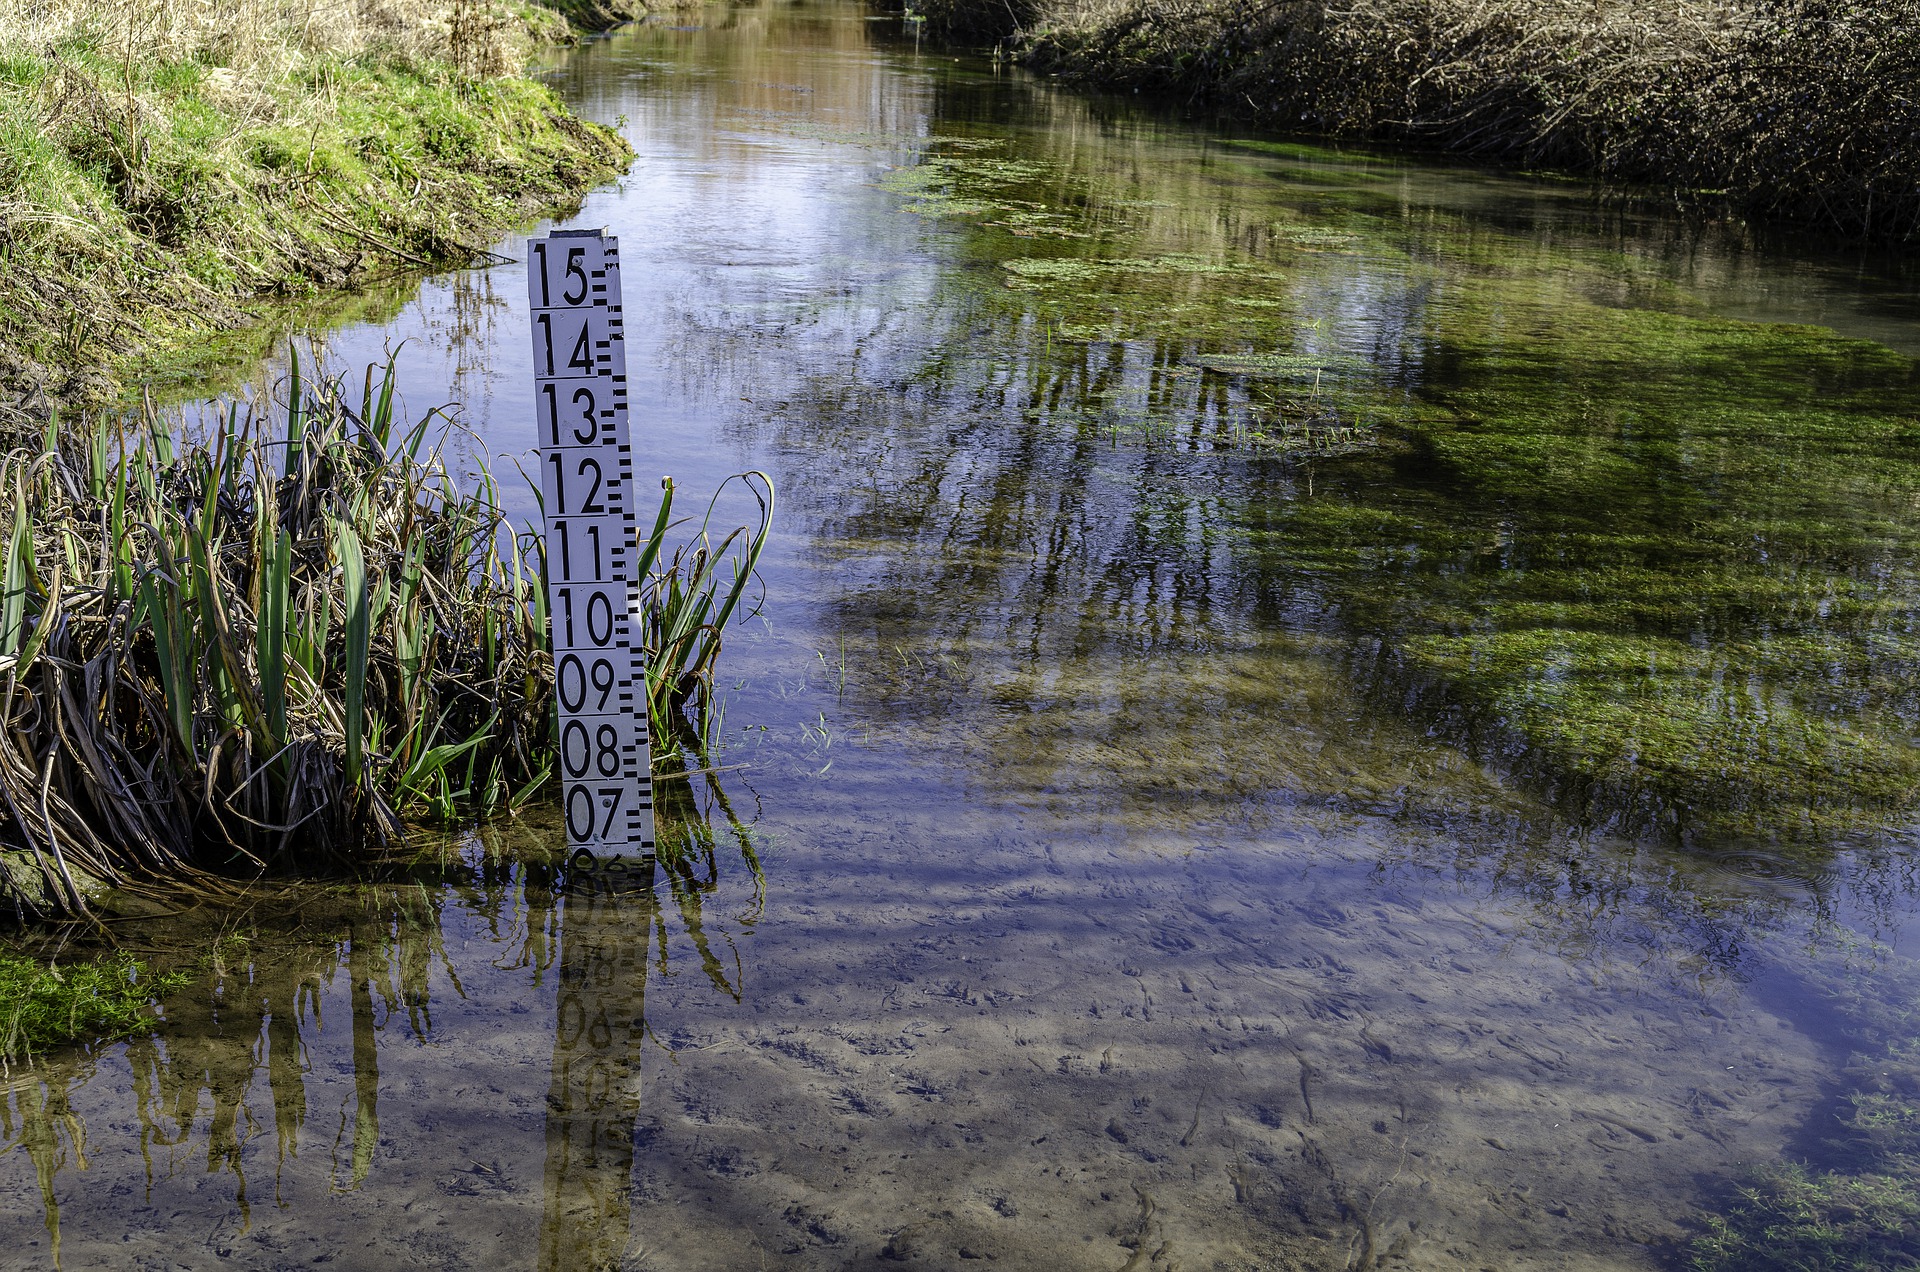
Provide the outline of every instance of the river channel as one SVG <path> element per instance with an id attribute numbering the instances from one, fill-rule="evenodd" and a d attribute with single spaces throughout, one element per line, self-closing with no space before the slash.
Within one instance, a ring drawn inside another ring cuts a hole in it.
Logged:
<path id="1" fill-rule="evenodd" d="M 0 1267 L 890 1268 L 1607 1270 L 1672 1267 L 1749 1168 L 1790 1159 L 1849 1169 L 1840 1123 L 1864 1057 L 1907 1046 L 1920 1015 L 1912 795 L 1920 778 L 1920 281 L 1910 268 L 1662 220 L 1568 182 L 1302 145 L 1060 89 L 1017 70 L 925 49 L 861 6 L 814 2 L 686 10 L 588 43 L 550 73 L 575 108 L 622 128 L 639 159 L 571 221 L 621 237 L 638 464 L 702 503 L 734 470 L 764 469 L 781 494 L 760 612 L 729 636 L 717 770 L 661 788 L 679 859 L 644 896 L 557 893 L 550 810 L 432 842 L 366 881 L 262 882 L 240 902 L 121 926 L 128 948 L 203 970 L 143 1036 L 44 1058 L 0 1085 Z M 510 264 L 412 284 L 313 342 L 342 371 L 399 350 L 408 407 L 462 403 L 463 454 L 509 477 L 533 446 L 523 272 Z"/>

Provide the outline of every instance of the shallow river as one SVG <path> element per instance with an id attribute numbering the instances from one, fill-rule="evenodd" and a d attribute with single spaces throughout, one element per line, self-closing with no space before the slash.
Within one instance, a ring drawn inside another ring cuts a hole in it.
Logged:
<path id="1" fill-rule="evenodd" d="M 553 73 L 568 100 L 629 136 L 639 161 L 574 220 L 621 236 L 640 461 L 703 500 L 732 470 L 765 469 L 782 496 L 761 614 L 729 637 L 719 771 L 662 788 L 685 859 L 642 898 L 555 896 L 549 812 L 430 847 L 374 884 L 259 885 L 242 905 L 124 926 L 125 943 L 160 960 L 214 959 L 148 1036 L 49 1059 L 0 1086 L 0 1266 L 719 1268 L 1644 1269 L 1676 1259 L 1746 1168 L 1787 1158 L 1852 1167 L 1839 1123 L 1861 1063 L 1905 1042 L 1916 1008 L 1912 793 L 1920 776 L 1919 292 L 1913 274 L 1600 207 L 1582 186 L 1269 141 L 1052 89 L 1019 73 L 923 52 L 855 5 L 702 9 L 593 42 Z M 431 280 L 320 341 L 343 370 L 400 343 L 410 407 L 463 401 L 469 454 L 507 473 L 533 442 L 522 276 L 513 265 Z"/>

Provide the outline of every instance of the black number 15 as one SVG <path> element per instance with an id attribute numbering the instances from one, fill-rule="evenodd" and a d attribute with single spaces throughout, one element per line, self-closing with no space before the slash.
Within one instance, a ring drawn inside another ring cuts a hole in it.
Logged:
<path id="1" fill-rule="evenodd" d="M 566 305 L 579 305 L 586 299 L 589 289 L 588 278 L 583 266 L 587 250 L 582 247 L 572 247 L 567 250 L 566 278 L 578 280 L 578 294 L 570 284 L 563 293 L 562 299 Z M 532 250 L 539 258 L 542 307 L 549 307 L 551 303 L 547 266 L 547 242 L 532 243 Z"/>

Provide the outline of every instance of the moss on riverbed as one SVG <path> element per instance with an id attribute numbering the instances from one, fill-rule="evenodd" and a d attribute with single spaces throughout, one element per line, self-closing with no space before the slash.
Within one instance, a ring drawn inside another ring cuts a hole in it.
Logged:
<path id="1" fill-rule="evenodd" d="M 882 179 L 908 210 L 952 225 L 984 267 L 962 276 L 965 320 L 1028 343 L 1024 416 L 1058 433 L 1157 450 L 1316 463 L 1306 499 L 1295 476 L 1241 470 L 1230 481 L 1247 545 L 1277 580 L 1306 579 L 1355 638 L 1354 678 L 1393 710 L 1409 709 L 1486 761 L 1551 791 L 1584 823 L 1711 846 L 1732 840 L 1817 845 L 1838 832 L 1901 816 L 1920 790 L 1920 533 L 1920 377 L 1910 356 L 1818 329 L 1721 320 L 1633 259 L 1430 218 L 1411 230 L 1393 205 L 1399 183 L 1345 182 L 1342 158 L 1304 145 L 1214 147 L 1187 209 L 1175 174 L 1141 187 L 987 137 L 927 139 L 924 157 Z M 950 339 L 927 377 L 945 380 L 968 341 Z"/>
<path id="2" fill-rule="evenodd" d="M 71 963 L 43 962 L 0 949 L 0 1062 L 11 1064 L 56 1045 L 90 1036 L 117 1036 L 141 1027 L 158 997 L 186 983 L 189 978 L 180 972 L 153 976 L 141 962 L 121 953 Z"/>
<path id="3" fill-rule="evenodd" d="M 1486 756 L 1539 778 L 1571 800 L 1589 822 L 1707 842 L 1732 838 L 1806 842 L 1910 806 L 1920 781 L 1920 659 L 1910 511 L 1920 494 L 1912 359 L 1813 329 L 1761 326 L 1565 303 L 1552 315 L 1491 284 L 1461 303 L 1408 428 L 1414 444 L 1382 486 L 1360 473 L 1335 485 L 1353 501 L 1304 504 L 1297 524 L 1359 629 L 1386 639 L 1387 660 L 1368 672 L 1453 723 Z"/>
<path id="4" fill-rule="evenodd" d="M 131 356 L 164 354 L 214 329 L 238 325 L 258 303 L 361 284 L 379 274 L 466 263 L 509 224 L 574 206 L 587 189 L 622 172 L 631 151 L 612 131 L 577 119 L 543 86 L 518 74 L 536 44 L 568 39 L 565 22 L 547 10 L 520 5 L 420 5 L 402 11 L 361 0 L 320 28 L 300 29 L 276 9 L 250 1 L 217 22 L 201 21 L 170 0 L 94 10 L 60 4 L 51 15 L 14 8 L 0 6 L 0 292 L 0 406 L 31 414 L 58 400 L 89 402 L 111 395 Z"/>

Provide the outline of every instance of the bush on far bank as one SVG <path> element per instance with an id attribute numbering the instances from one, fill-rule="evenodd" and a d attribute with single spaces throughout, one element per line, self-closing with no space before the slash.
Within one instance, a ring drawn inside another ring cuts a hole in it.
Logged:
<path id="1" fill-rule="evenodd" d="M 1849 238 L 1913 243 L 1920 235 L 1920 15 L 1920 0 L 1654 0 L 1355 0 L 1335 6 L 1319 0 L 1026 0 L 1035 9 L 1024 14 L 1005 0 L 933 0 L 928 22 L 978 41 L 1011 40 L 1034 68 L 1103 87 L 1161 92 L 1286 131 L 1417 144 L 1491 163 L 1556 168 L 1665 193 L 1680 205 L 1738 214 L 1756 222 L 1801 224 Z"/>

